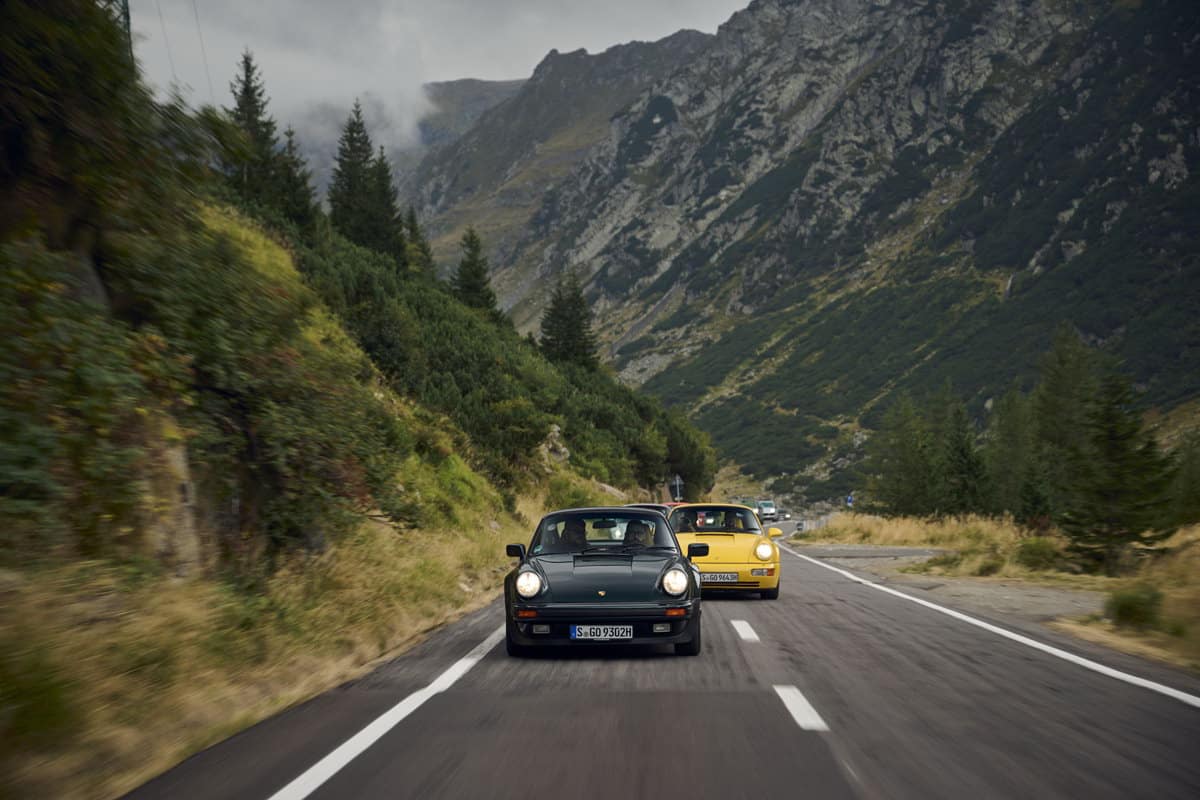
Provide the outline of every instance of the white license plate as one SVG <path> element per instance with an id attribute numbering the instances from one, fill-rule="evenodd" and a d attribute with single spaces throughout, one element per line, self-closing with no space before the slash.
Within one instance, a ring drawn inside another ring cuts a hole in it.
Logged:
<path id="1" fill-rule="evenodd" d="M 714 572 L 705 572 L 701 573 L 702 583 L 734 583 L 738 582 L 738 573 L 734 572 L 724 572 L 720 573 Z"/>
<path id="2" fill-rule="evenodd" d="M 633 639 L 633 625 L 571 625 L 570 630 L 570 638 L 577 640 L 593 640 L 597 641 L 623 639 Z"/>

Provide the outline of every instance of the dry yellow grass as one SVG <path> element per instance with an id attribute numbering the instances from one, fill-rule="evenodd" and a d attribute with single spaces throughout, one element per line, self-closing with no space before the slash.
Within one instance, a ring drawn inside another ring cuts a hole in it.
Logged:
<path id="1" fill-rule="evenodd" d="M 522 498 L 517 515 L 493 519 L 488 513 L 465 515 L 460 525 L 440 530 L 399 531 L 380 523 L 369 523 L 320 555 L 294 557 L 254 592 L 240 592 L 221 581 L 204 578 L 181 579 L 104 562 L 88 562 L 19 576 L 10 574 L 0 588 L 5 613 L 0 621 L 0 642 L 9 665 L 23 663 L 36 671 L 16 683 L 27 692 L 58 694 L 59 711 L 68 715 L 67 730 L 50 741 L 10 742 L 0 749 L 0 796 L 73 798 L 116 796 L 199 750 L 279 710 L 365 672 L 381 659 L 394 656 L 432 628 L 494 599 L 508 565 L 502 545 L 527 539 L 530 527 L 514 516 L 537 517 L 542 508 L 538 498 Z"/>
<path id="2" fill-rule="evenodd" d="M 861 514 L 836 514 L 828 526 L 802 538 L 805 543 L 846 543 L 943 548 L 954 552 L 910 568 L 928 573 L 962 576 L 987 576 L 1114 593 L 1138 585 L 1149 585 L 1162 593 L 1161 622 L 1156 630 L 1135 630 L 1117 627 L 1105 619 L 1063 620 L 1061 627 L 1089 639 L 1137 654 L 1141 654 L 1200 670 L 1200 524 L 1181 529 L 1164 544 L 1163 552 L 1142 562 L 1135 574 L 1119 577 L 1079 574 L 1062 570 L 1057 558 L 1068 542 L 1057 533 L 1035 538 L 1010 520 L 973 517 L 930 520 L 907 518 L 888 519 Z"/>

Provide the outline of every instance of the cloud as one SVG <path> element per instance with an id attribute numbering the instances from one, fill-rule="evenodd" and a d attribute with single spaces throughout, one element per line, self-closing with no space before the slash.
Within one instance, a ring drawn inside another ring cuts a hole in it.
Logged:
<path id="1" fill-rule="evenodd" d="M 295 126 L 308 152 L 329 150 L 355 97 L 362 99 L 373 140 L 395 152 L 417 143 L 417 121 L 431 109 L 421 84 L 463 77 L 498 79 L 526 77 L 551 48 L 566 52 L 582 47 L 594 52 L 636 39 L 653 41 L 685 27 L 711 31 L 748 0 L 414 0 L 130 0 L 136 53 L 150 82 L 162 93 L 175 82 L 191 104 L 230 104 L 230 85 L 243 49 L 251 49 L 264 78 L 272 113 L 282 126 Z M 321 184 L 328 165 L 321 158 L 313 167 Z"/>

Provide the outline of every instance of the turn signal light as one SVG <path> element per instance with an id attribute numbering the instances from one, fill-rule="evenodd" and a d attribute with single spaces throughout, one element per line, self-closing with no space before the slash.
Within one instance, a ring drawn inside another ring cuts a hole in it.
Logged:
<path id="1" fill-rule="evenodd" d="M 537 610 L 529 610 L 519 609 L 516 613 L 517 618 L 524 619 L 533 618 L 537 617 Z"/>
<path id="2" fill-rule="evenodd" d="M 686 615 L 686 609 L 682 608 L 668 608 L 666 611 L 666 616 L 671 617 L 682 617 Z"/>

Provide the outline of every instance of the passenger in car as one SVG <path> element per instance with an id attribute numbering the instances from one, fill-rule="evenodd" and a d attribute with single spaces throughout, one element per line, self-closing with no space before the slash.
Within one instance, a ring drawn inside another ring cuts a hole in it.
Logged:
<path id="1" fill-rule="evenodd" d="M 652 543 L 652 534 L 650 528 L 646 523 L 636 520 L 628 523 L 625 533 L 625 543 L 634 545 L 645 546 L 650 546 Z"/>

